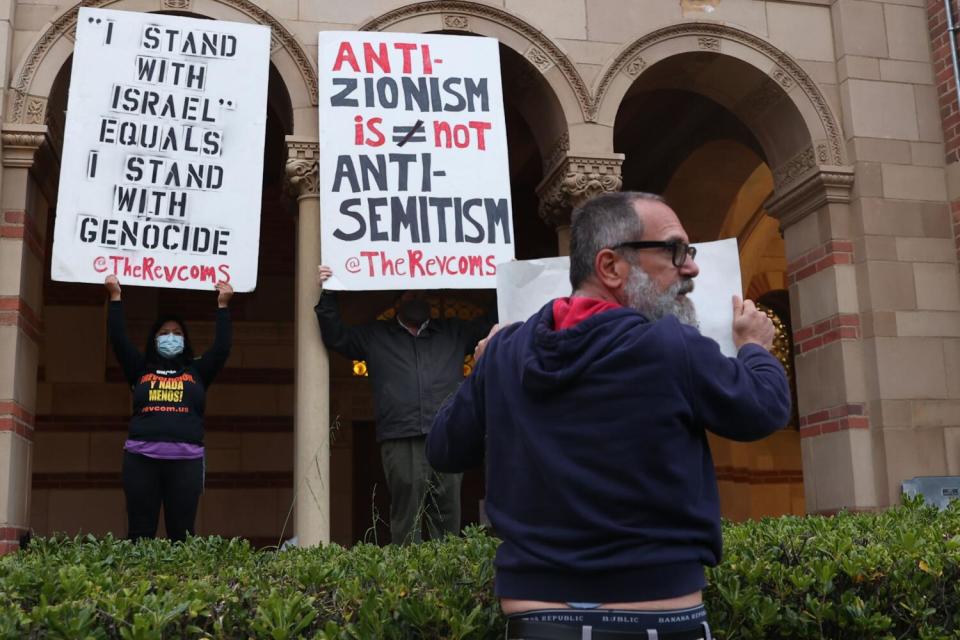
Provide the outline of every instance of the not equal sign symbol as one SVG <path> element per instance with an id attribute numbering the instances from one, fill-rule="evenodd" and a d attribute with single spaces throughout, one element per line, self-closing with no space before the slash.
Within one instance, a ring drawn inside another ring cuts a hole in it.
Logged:
<path id="1" fill-rule="evenodd" d="M 426 134 L 423 125 L 423 121 L 418 119 L 412 126 L 394 126 L 392 129 L 393 134 L 392 141 L 402 148 L 407 142 L 426 142 Z"/>

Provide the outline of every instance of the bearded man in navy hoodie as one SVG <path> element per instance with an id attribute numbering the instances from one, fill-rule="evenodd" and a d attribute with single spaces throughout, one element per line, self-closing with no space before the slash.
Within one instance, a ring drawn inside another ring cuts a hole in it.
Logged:
<path id="1" fill-rule="evenodd" d="M 496 554 L 495 591 L 508 618 L 508 639 L 710 639 L 701 592 L 705 584 L 704 567 L 718 564 L 722 547 L 718 491 L 706 431 L 741 442 L 761 439 L 788 424 L 791 396 L 782 365 L 769 352 L 774 335 L 773 323 L 750 302 L 734 298 L 733 340 L 738 349 L 737 358 L 724 357 L 715 341 L 699 334 L 693 304 L 687 297 L 699 272 L 689 240 L 677 216 L 659 196 L 634 191 L 601 195 L 574 212 L 571 230 L 570 278 L 573 296 L 551 301 L 526 322 L 509 325 L 480 343 L 476 369 L 438 412 L 426 445 L 429 462 L 440 472 L 459 472 L 486 461 L 486 513 L 502 542 Z"/>

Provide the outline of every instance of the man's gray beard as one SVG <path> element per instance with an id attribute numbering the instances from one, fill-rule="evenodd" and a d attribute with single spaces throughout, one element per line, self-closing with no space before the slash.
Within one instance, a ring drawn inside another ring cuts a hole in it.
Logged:
<path id="1" fill-rule="evenodd" d="M 683 324 L 698 327 L 698 323 L 695 307 L 692 301 L 685 296 L 677 297 L 692 291 L 694 286 L 692 278 L 684 278 L 673 284 L 665 292 L 660 293 L 648 274 L 639 266 L 631 265 L 630 275 L 626 284 L 625 291 L 628 306 L 640 312 L 651 321 L 656 321 L 668 315 L 674 315 Z"/>

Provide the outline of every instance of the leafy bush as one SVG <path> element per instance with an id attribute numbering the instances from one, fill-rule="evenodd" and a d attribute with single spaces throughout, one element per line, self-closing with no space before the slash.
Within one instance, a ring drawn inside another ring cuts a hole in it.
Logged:
<path id="1" fill-rule="evenodd" d="M 34 540 L 28 550 L 0 559 L 0 639 L 40 638 L 151 639 L 188 637 L 199 638 L 341 639 L 364 638 L 502 638 L 504 622 L 492 594 L 492 559 L 498 541 L 473 527 L 461 538 L 403 548 L 365 545 L 261 552 L 242 541 L 200 537 L 178 545 L 159 540 L 133 544 L 110 537 Z M 705 599 L 716 637 L 724 639 L 811 638 L 960 638 L 960 503 L 943 513 L 914 502 L 879 514 L 841 514 L 835 517 L 786 517 L 724 526 L 726 553 L 724 564 L 710 571 Z"/>

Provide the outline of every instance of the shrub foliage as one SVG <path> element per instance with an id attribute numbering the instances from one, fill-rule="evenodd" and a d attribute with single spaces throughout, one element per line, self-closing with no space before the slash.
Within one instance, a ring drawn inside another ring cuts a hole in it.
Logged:
<path id="1" fill-rule="evenodd" d="M 0 559 L 0 639 L 41 638 L 99 639 L 224 638 L 317 639 L 502 638 L 504 622 L 492 594 L 493 556 L 498 542 L 482 530 L 471 527 L 463 537 L 403 548 L 358 545 L 348 550 L 338 546 L 275 552 L 253 550 L 245 541 L 200 537 L 178 545 L 158 540 L 136 544 L 111 538 L 35 539 L 29 549 Z M 915 502 L 877 514 L 841 514 L 835 517 L 785 517 L 725 526 L 725 562 L 709 571 L 706 604 L 717 639 L 820 638 L 843 639 L 960 638 L 960 503 L 943 513 Z"/>

